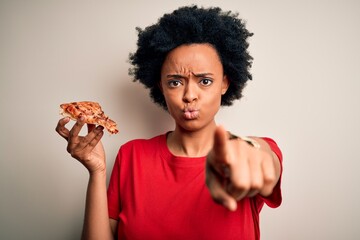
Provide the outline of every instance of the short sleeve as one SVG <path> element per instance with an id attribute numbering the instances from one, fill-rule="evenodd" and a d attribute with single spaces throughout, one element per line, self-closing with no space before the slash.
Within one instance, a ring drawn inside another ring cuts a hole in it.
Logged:
<path id="1" fill-rule="evenodd" d="M 120 207 L 120 187 L 119 189 L 120 182 L 119 184 L 120 178 L 120 155 L 121 157 L 120 150 L 115 160 L 110 179 L 109 184 L 107 191 L 108 210 L 109 218 L 111 218 L 117 220 L 119 220 Z"/>
<path id="2" fill-rule="evenodd" d="M 283 166 L 282 161 L 283 163 L 283 158 L 282 153 L 277 144 L 273 139 L 269 138 L 261 138 L 264 140 L 268 143 L 271 149 L 277 156 L 280 162 L 280 177 L 278 182 L 276 186 L 275 186 L 271 195 L 267 197 L 261 197 L 263 200 L 269 207 L 274 208 L 278 207 L 280 206 L 282 201 L 281 184 L 282 174 L 283 170 Z"/>

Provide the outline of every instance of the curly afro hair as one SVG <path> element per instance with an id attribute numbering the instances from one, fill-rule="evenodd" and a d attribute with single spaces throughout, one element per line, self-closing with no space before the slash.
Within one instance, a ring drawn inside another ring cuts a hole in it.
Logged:
<path id="1" fill-rule="evenodd" d="M 247 81 L 253 79 L 249 71 L 251 67 L 253 58 L 249 54 L 247 49 L 249 45 L 247 41 L 248 37 L 254 35 L 245 28 L 245 22 L 238 18 L 238 13 L 226 12 L 217 7 L 213 8 L 199 8 L 195 5 L 180 8 L 160 18 L 156 24 L 149 26 L 144 29 L 136 28 L 138 32 L 138 36 L 137 49 L 135 53 L 130 54 L 129 59 L 133 67 L 129 69 L 129 74 L 133 76 L 135 81 L 140 81 L 145 87 L 150 89 L 150 96 L 155 103 L 167 110 L 165 99 L 159 87 L 162 65 L 168 53 L 175 48 L 181 45 L 200 43 L 204 43 L 211 44 L 216 50 L 221 60 L 225 74 L 231 83 L 226 93 L 222 97 L 221 106 L 230 106 L 234 100 L 242 98 L 242 91 Z"/>

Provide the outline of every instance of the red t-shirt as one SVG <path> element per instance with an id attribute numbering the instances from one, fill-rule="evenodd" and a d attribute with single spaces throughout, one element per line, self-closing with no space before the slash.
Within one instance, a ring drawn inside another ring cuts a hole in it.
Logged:
<path id="1" fill-rule="evenodd" d="M 205 165 L 206 157 L 191 158 L 174 156 L 169 150 L 166 143 L 166 133 L 148 140 L 133 140 L 123 145 L 120 149 L 115 162 L 108 189 L 108 201 L 109 217 L 118 221 L 118 239 L 173 239 L 223 239 L 242 239 L 246 240 L 259 239 L 259 214 L 264 202 L 271 207 L 278 207 L 281 203 L 280 180 L 270 197 L 266 198 L 259 196 L 244 199 L 238 202 L 238 208 L 234 213 L 213 201 L 205 184 Z M 281 152 L 274 141 L 268 138 L 265 139 L 282 162 Z"/>

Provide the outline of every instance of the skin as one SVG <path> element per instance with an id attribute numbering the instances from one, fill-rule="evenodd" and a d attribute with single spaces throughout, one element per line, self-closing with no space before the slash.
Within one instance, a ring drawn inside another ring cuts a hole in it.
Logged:
<path id="1" fill-rule="evenodd" d="M 86 198 L 84 223 L 83 226 L 82 239 L 113 239 L 116 234 L 117 221 L 110 219 L 109 220 L 107 206 L 106 169 L 105 151 L 100 140 L 104 134 L 102 125 L 95 128 L 95 125 L 88 125 L 88 134 L 85 136 L 79 136 L 81 129 L 85 124 L 84 119 L 80 117 L 71 130 L 69 130 L 64 126 L 71 120 L 67 118 L 60 119 L 56 128 L 56 131 L 68 142 L 67 149 L 71 156 L 76 159 L 85 166 L 89 173 L 89 179 Z"/>
<path id="2" fill-rule="evenodd" d="M 180 156 L 190 156 L 195 157 L 202 156 L 206 156 L 212 147 L 213 142 L 211 141 L 216 125 L 214 118 L 220 107 L 221 101 L 221 96 L 226 93 L 229 83 L 227 77 L 223 75 L 223 69 L 219 58 L 214 48 L 206 44 L 193 44 L 178 47 L 169 53 L 162 67 L 160 87 L 165 98 L 169 112 L 175 121 L 175 130 L 168 135 L 168 145 L 173 154 Z"/>
<path id="3" fill-rule="evenodd" d="M 165 98 L 169 112 L 175 122 L 175 129 L 168 135 L 167 144 L 173 155 L 194 157 L 207 156 L 206 167 L 206 184 L 214 201 L 222 205 L 231 211 L 236 210 L 237 202 L 246 197 L 252 197 L 258 194 L 269 196 L 279 179 L 280 173 L 280 165 L 279 160 L 265 141 L 259 138 L 253 138 L 261 145 L 259 150 L 240 139 L 229 140 L 229 134 L 222 126 L 218 126 L 215 122 L 215 116 L 220 107 L 222 95 L 226 93 L 229 86 L 229 81 L 223 72 L 223 68 L 217 52 L 211 45 L 205 44 L 180 45 L 169 53 L 163 64 L 159 86 Z M 83 118 L 79 119 L 70 131 L 64 126 L 69 122 L 69 118 L 64 118 L 59 120 L 56 130 L 68 143 L 67 150 L 71 155 L 86 167 L 89 173 L 89 182 L 87 192 L 83 232 L 82 239 L 115 239 L 117 228 L 117 221 L 109 219 L 107 209 L 106 180 L 106 165 L 104 149 L 100 140 L 103 135 L 103 128 L 99 126 L 88 125 L 89 133 L 85 136 L 79 136 L 80 131 L 84 124 Z"/>

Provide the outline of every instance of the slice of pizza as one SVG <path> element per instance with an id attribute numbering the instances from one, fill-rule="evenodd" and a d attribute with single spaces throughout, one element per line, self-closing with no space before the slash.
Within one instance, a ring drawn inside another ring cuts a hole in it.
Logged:
<path id="1" fill-rule="evenodd" d="M 107 129 L 112 135 L 118 133 L 117 125 L 115 121 L 111 120 L 108 116 L 105 115 L 99 103 L 95 102 L 87 101 L 80 102 L 76 102 L 66 103 L 60 105 L 60 112 L 63 116 L 70 117 L 71 119 L 76 121 L 82 115 L 85 119 L 85 123 L 100 125 Z"/>

